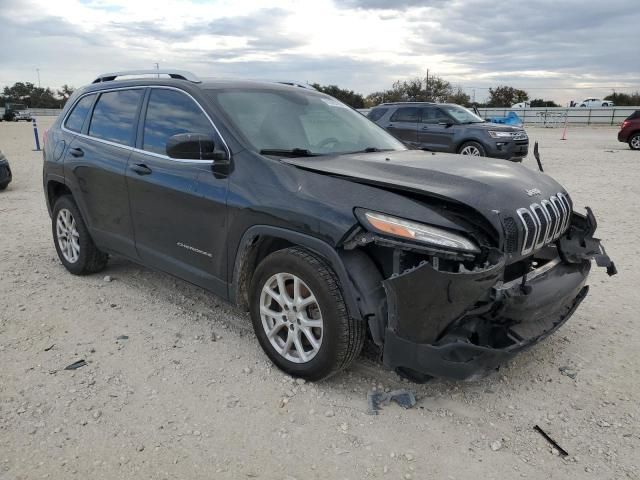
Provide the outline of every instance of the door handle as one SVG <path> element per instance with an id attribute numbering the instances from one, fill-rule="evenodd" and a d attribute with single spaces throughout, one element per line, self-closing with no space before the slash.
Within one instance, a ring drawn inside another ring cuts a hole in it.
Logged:
<path id="1" fill-rule="evenodd" d="M 424 126 L 420 129 L 424 131 L 425 130 L 429 130 L 429 127 L 425 126 Z"/>
<path id="2" fill-rule="evenodd" d="M 386 127 L 389 128 L 395 128 L 393 124 L 390 124 Z"/>
<path id="3" fill-rule="evenodd" d="M 85 156 L 84 155 L 84 153 L 82 149 L 80 148 L 70 148 L 70 153 L 72 156 L 77 158 Z"/>
<path id="4" fill-rule="evenodd" d="M 147 175 L 152 173 L 152 171 L 149 167 L 144 164 L 134 164 L 130 169 L 139 175 Z"/>

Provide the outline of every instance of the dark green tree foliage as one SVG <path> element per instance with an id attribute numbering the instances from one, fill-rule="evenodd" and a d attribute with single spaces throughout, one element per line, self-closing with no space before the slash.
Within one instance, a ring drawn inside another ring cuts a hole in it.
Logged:
<path id="1" fill-rule="evenodd" d="M 461 104 L 466 106 L 470 104 L 470 97 L 459 87 L 455 90 L 449 82 L 435 75 L 419 77 L 408 80 L 394 82 L 391 89 L 373 93 L 367 96 L 364 103 L 369 107 L 377 105 L 384 102 L 400 102 L 405 101 L 414 102 L 428 102 L 451 103 Z"/>
<path id="2" fill-rule="evenodd" d="M 60 108 L 62 103 L 60 99 L 56 98 L 54 93 L 49 87 L 45 88 L 37 87 L 33 84 L 29 82 L 16 82 L 13 86 L 4 88 L 3 93 L 0 97 L 0 104 L 3 106 L 8 103 L 22 103 L 31 108 Z"/>
<path id="3" fill-rule="evenodd" d="M 61 88 L 56 91 L 57 95 L 61 100 L 62 102 L 63 107 L 73 93 L 75 89 L 72 87 L 66 84 L 64 84 Z"/>
<path id="4" fill-rule="evenodd" d="M 526 101 L 530 98 L 529 97 L 526 91 L 507 86 L 497 86 L 499 87 L 489 89 L 489 100 L 487 104 L 490 107 L 509 107 L 514 104 Z"/>
<path id="5" fill-rule="evenodd" d="M 561 106 L 557 104 L 553 101 L 549 100 L 537 99 L 532 99 L 530 103 L 531 108 L 532 107 L 559 107 Z"/>
<path id="6" fill-rule="evenodd" d="M 319 91 L 329 95 L 354 108 L 364 108 L 365 104 L 365 101 L 363 96 L 351 90 L 343 89 L 335 85 L 331 85 L 323 86 L 315 82 L 312 86 Z"/>
<path id="7" fill-rule="evenodd" d="M 612 101 L 616 106 L 640 106 L 640 91 L 630 94 L 620 93 L 615 92 L 603 98 L 606 100 Z"/>

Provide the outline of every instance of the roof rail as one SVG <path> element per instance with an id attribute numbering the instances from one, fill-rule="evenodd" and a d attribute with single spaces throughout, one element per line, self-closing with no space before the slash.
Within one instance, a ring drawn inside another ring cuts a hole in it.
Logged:
<path id="1" fill-rule="evenodd" d="M 316 87 L 315 89 L 312 85 L 306 83 L 294 81 L 275 81 L 275 84 L 276 83 L 297 87 L 316 91 Z"/>
<path id="2" fill-rule="evenodd" d="M 182 70 L 154 69 L 148 70 L 134 70 L 100 74 L 92 83 L 98 83 L 115 80 L 117 77 L 126 76 L 157 75 L 164 74 L 174 79 L 186 80 L 195 83 L 201 83 L 201 80 L 191 72 Z"/>

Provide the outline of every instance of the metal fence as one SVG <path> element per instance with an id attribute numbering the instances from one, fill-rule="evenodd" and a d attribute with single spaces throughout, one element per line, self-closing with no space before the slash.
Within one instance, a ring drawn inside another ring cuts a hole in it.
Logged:
<path id="1" fill-rule="evenodd" d="M 566 118 L 568 124 L 575 125 L 596 125 L 607 126 L 618 125 L 636 110 L 640 110 L 640 106 L 628 106 L 630 107 L 571 108 L 560 107 L 550 108 L 527 108 L 523 109 L 511 108 L 479 108 L 478 111 L 483 118 L 502 117 L 507 116 L 509 112 L 513 111 L 521 118 L 524 124 L 543 126 L 555 126 L 560 124 L 564 124 Z M 365 116 L 371 109 L 359 109 L 358 111 Z"/>

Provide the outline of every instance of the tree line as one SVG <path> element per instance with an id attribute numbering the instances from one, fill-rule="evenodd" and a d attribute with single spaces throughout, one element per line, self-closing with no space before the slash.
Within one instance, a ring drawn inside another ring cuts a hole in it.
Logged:
<path id="1" fill-rule="evenodd" d="M 54 91 L 49 87 L 39 87 L 29 82 L 16 82 L 12 87 L 4 87 L 2 94 L 0 96 L 0 106 L 4 107 L 6 104 L 17 103 L 23 104 L 30 108 L 62 108 L 73 92 L 74 88 L 65 84 L 61 88 Z"/>

